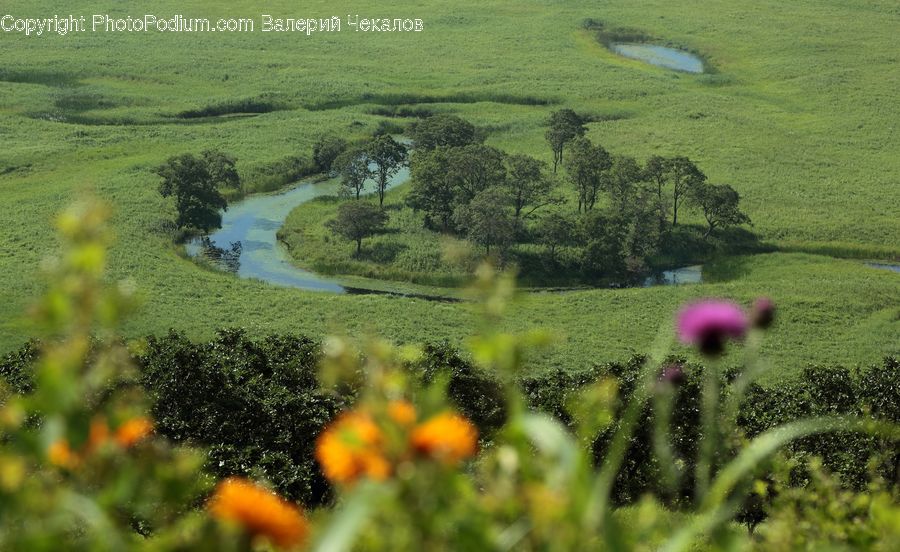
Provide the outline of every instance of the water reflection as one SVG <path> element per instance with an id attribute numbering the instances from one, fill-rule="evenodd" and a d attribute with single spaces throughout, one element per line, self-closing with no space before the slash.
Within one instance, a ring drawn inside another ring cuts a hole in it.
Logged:
<path id="1" fill-rule="evenodd" d="M 692 73 L 704 73 L 703 61 L 698 57 L 685 51 L 661 46 L 646 44 L 614 43 L 609 46 L 613 51 L 622 56 L 643 61 L 650 64 L 674 70 Z"/>

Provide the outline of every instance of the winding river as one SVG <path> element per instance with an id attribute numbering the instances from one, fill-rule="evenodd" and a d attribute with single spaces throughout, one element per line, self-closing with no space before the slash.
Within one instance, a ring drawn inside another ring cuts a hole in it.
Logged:
<path id="1" fill-rule="evenodd" d="M 237 273 L 238 277 L 256 279 L 277 285 L 331 293 L 345 293 L 378 292 L 346 287 L 340 284 L 337 278 L 319 275 L 295 266 L 287 249 L 275 236 L 291 211 L 299 205 L 322 196 L 337 195 L 339 183 L 335 180 L 320 182 L 304 182 L 281 193 L 252 195 L 231 205 L 223 214 L 222 227 L 208 237 L 213 246 L 227 250 L 233 243 L 240 242 L 241 248 Z M 664 271 L 643 281 L 644 286 L 689 284 L 702 282 L 702 267 L 698 265 Z M 387 187 L 392 188 L 409 180 L 409 169 L 404 167 L 389 182 Z M 198 255 L 203 247 L 197 240 L 186 245 L 187 251 L 192 257 Z"/>
<path id="2" fill-rule="evenodd" d="M 219 248 L 228 249 L 232 243 L 240 242 L 242 247 L 237 275 L 243 278 L 254 278 L 274 284 L 316 291 L 343 293 L 349 291 L 333 278 L 321 276 L 295 266 L 285 246 L 277 240 L 276 234 L 290 212 L 298 206 L 318 197 L 338 194 L 338 183 L 335 179 L 323 182 L 304 182 L 286 191 L 274 194 L 253 195 L 233 204 L 223 213 L 222 228 L 209 236 L 212 244 Z M 410 171 L 404 167 L 388 183 L 389 189 L 408 180 Z M 187 245 L 188 253 L 193 257 L 200 252 L 200 243 L 192 242 Z"/>

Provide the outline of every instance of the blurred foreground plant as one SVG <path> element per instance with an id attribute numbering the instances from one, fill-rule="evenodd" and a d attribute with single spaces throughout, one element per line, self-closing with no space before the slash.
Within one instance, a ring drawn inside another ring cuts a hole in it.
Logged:
<path id="1" fill-rule="evenodd" d="M 378 550 L 685 550 L 699 547 L 732 548 L 747 537 L 732 521 L 752 488 L 756 474 L 779 448 L 793 440 L 828 431 L 862 431 L 893 440 L 900 438 L 900 429 L 894 425 L 849 417 L 820 417 L 786 424 L 748 440 L 736 432 L 735 415 L 745 392 L 766 365 L 757 359 L 758 347 L 775 314 L 771 301 L 759 300 L 749 315 L 732 302 L 710 301 L 686 306 L 678 317 L 678 336 L 707 356 L 701 403 L 702 434 L 696 462 L 681 462 L 669 442 L 668 425 L 673 387 L 683 378 L 681 366 L 664 364 L 675 330 L 665 324 L 642 367 L 626 404 L 618 408 L 617 381 L 605 378 L 568 399 L 568 412 L 576 421 L 574 434 L 553 417 L 529 411 L 513 378 L 524 369 L 527 350 L 550 341 L 544 333 L 513 335 L 498 331 L 498 323 L 514 291 L 512 279 L 482 266 L 475 289 L 484 310 L 482 331 L 468 343 L 474 359 L 484 368 L 497 374 L 505 386 L 507 422 L 480 456 L 469 464 L 432 462 L 415 455 L 415 413 L 401 423 L 390 413 L 400 400 L 410 412 L 459 420 L 448 408 L 441 382 L 423 390 L 409 385 L 401 367 L 403 359 L 416 351 L 397 351 L 377 342 L 362 356 L 343 341 L 333 341 L 325 371 L 333 383 L 352 378 L 352 387 L 362 386 L 362 407 L 338 421 L 320 440 L 320 459 L 327 474 L 331 468 L 330 440 L 342 434 L 344 446 L 354 446 L 362 455 L 356 469 L 334 471 L 331 478 L 340 485 L 339 504 L 316 537 L 314 549 L 326 551 L 353 549 Z M 662 475 L 673 488 L 678 480 L 692 475 L 696 484 L 694 509 L 678 512 L 667 510 L 650 497 L 635 507 L 614 509 L 610 495 L 643 410 L 650 402 L 654 410 L 654 450 L 663 466 Z M 724 394 L 719 383 L 723 376 L 718 359 L 730 340 L 745 341 L 746 365 Z M 613 430 L 601 461 L 596 467 L 587 443 L 607 426 Z M 431 430 L 432 439 L 451 451 L 460 431 L 449 425 Z M 685 465 L 696 465 L 697 474 L 683 473 Z M 453 456 L 454 461 L 468 457 L 468 453 Z M 334 458 L 353 458 L 349 451 Z M 349 480 L 337 473 L 354 473 Z"/>
<path id="2" fill-rule="evenodd" d="M 107 210 L 99 203 L 87 202 L 76 205 L 58 218 L 57 226 L 63 242 L 61 257 L 47 261 L 48 291 L 34 311 L 34 320 L 46 338 L 34 370 L 34 384 L 25 395 L 4 391 L 0 416 L 3 445 L 0 454 L 0 550 L 105 550 L 148 549 L 237 550 L 253 534 L 214 524 L 197 505 L 212 483 L 199 470 L 203 457 L 195 451 L 171 446 L 165 439 L 155 436 L 143 394 L 130 360 L 132 355 L 114 335 L 117 323 L 134 302 L 131 286 L 124 282 L 108 287 L 103 279 L 110 236 L 106 226 Z"/>
<path id="3" fill-rule="evenodd" d="M 132 301 L 129 285 L 106 286 L 102 281 L 108 237 L 103 207 L 85 202 L 63 214 L 58 225 L 64 240 L 63 257 L 48 264 L 50 288 L 34 315 L 48 338 L 24 396 L 5 392 L 0 399 L 0 550 L 257 550 L 311 547 L 316 550 L 642 550 L 731 549 L 748 541 L 731 521 L 748 494 L 766 491 L 753 476 L 787 442 L 826 431 L 865 431 L 893 444 L 900 436 L 896 425 L 849 417 L 821 417 L 784 424 L 749 440 L 735 431 L 738 405 L 764 366 L 757 358 L 758 346 L 775 313 L 771 302 L 759 301 L 748 317 L 738 305 L 715 300 L 687 306 L 678 316 L 678 336 L 707 354 L 701 401 L 702 434 L 695 463 L 684 462 L 671 446 L 669 428 L 673 389 L 684 379 L 681 365 L 665 363 L 675 329 L 665 324 L 622 400 L 618 381 L 608 377 L 571 395 L 566 402 L 574 432 L 551 416 L 530 411 L 516 383 L 529 351 L 551 341 L 542 331 L 517 336 L 501 331 L 499 323 L 515 291 L 512 277 L 482 266 L 475 289 L 484 323 L 468 344 L 475 362 L 499 377 L 506 423 L 480 445 L 475 425 L 450 406 L 445 379 L 435 375 L 425 387 L 407 369 L 421 359 L 421 349 L 371 341 L 362 353 L 344 339 L 326 341 L 320 378 L 329 391 L 354 407 L 332 421 L 316 440 L 316 457 L 324 474 L 337 488 L 337 505 L 306 517 L 300 509 L 254 481 L 231 477 L 215 486 L 200 470 L 202 455 L 156 436 L 126 348 L 115 337 L 115 326 Z M 760 532 L 765 543 L 782 550 L 837 539 L 844 545 L 888 550 L 896 541 L 897 497 L 877 487 L 866 495 L 840 492 L 814 469 L 816 494 L 785 492 L 778 497 L 771 525 Z M 654 409 L 653 450 L 661 464 L 664 483 L 673 488 L 690 476 L 696 481 L 693 508 L 675 513 L 649 497 L 629 508 L 613 508 L 613 487 L 648 404 Z M 726 390 L 722 389 L 719 356 L 732 340 L 745 342 L 746 365 Z M 588 445 L 601 430 L 610 436 L 598 463 Z M 811 523 L 808 541 L 790 529 Z M 696 465 L 696 474 L 685 473 L 686 465 Z"/>

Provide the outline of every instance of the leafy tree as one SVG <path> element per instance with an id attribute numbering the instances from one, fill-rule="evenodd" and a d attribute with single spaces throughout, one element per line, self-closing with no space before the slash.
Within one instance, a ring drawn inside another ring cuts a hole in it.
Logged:
<path id="1" fill-rule="evenodd" d="M 441 146 L 448 147 L 460 147 L 481 142 L 474 125 L 465 120 L 453 115 L 439 114 L 427 118 L 415 124 L 412 130 L 412 137 L 417 151 L 429 151 Z"/>
<path id="2" fill-rule="evenodd" d="M 331 165 L 333 169 L 341 178 L 341 194 L 352 195 L 358 200 L 361 194 L 365 189 L 366 182 L 373 176 L 373 172 L 370 166 L 369 160 L 364 149 L 360 148 L 351 148 L 340 153 Z"/>
<path id="3" fill-rule="evenodd" d="M 584 136 L 587 130 L 581 118 L 572 109 L 563 109 L 552 112 L 549 121 L 549 127 L 546 132 L 545 136 L 551 147 L 554 156 L 553 165 L 554 174 L 557 170 L 557 166 L 563 162 L 563 151 L 566 144 L 576 138 Z"/>
<path id="4" fill-rule="evenodd" d="M 188 154 L 170 158 L 167 163 L 159 167 L 154 171 L 164 179 L 159 188 L 159 193 L 164 197 L 175 196 L 177 213 L 176 224 L 179 228 L 191 227 L 207 232 L 221 227 L 221 215 L 218 210 L 227 210 L 227 201 L 218 189 L 219 185 L 234 184 L 229 175 L 229 158 L 206 154 L 200 157 Z"/>
<path id="5" fill-rule="evenodd" d="M 692 204 L 701 209 L 707 222 L 708 227 L 704 235 L 704 239 L 708 237 L 716 227 L 724 227 L 743 224 L 751 222 L 749 217 L 739 209 L 740 197 L 737 191 L 727 184 L 720 185 L 705 183 L 701 183 L 692 189 L 690 199 Z"/>
<path id="6" fill-rule="evenodd" d="M 375 181 L 379 199 L 379 206 L 383 206 L 384 196 L 389 180 L 402 168 L 407 161 L 408 153 L 407 148 L 402 144 L 394 140 L 392 136 L 386 134 L 374 138 L 366 148 L 368 159 L 374 166 Z"/>
<path id="7" fill-rule="evenodd" d="M 579 197 L 578 208 L 579 212 L 593 209 L 602 182 L 603 172 L 609 169 L 612 163 L 609 153 L 601 146 L 592 144 L 587 138 L 580 137 L 573 140 L 570 149 L 570 155 L 566 163 L 566 168 L 569 178 L 574 186 Z"/>
<path id="8" fill-rule="evenodd" d="M 511 201 L 507 190 L 499 187 L 490 187 L 480 192 L 467 204 L 459 206 L 454 213 L 454 220 L 461 231 L 472 241 L 485 247 L 485 251 L 489 256 L 492 247 L 498 247 L 502 254 L 514 241 L 517 227 L 516 222 L 511 212 Z"/>
<path id="9" fill-rule="evenodd" d="M 669 162 L 668 178 L 673 186 L 673 199 L 672 203 L 673 211 L 673 226 L 677 225 L 678 210 L 683 201 L 691 194 L 691 190 L 698 187 L 706 181 L 706 176 L 691 160 L 686 157 L 673 157 Z"/>
<path id="10" fill-rule="evenodd" d="M 626 207 L 623 211 L 618 211 L 619 225 L 624 229 L 622 249 L 626 262 L 626 276 L 630 281 L 634 282 L 647 273 L 648 259 L 658 253 L 660 241 L 660 232 L 658 222 L 655 216 L 658 212 L 657 197 L 652 190 L 645 188 L 639 188 L 631 195 Z"/>
<path id="11" fill-rule="evenodd" d="M 335 161 L 349 146 L 348 141 L 340 137 L 328 135 L 318 139 L 313 148 L 313 159 L 318 170 L 330 174 L 334 174 L 335 169 L 333 165 Z"/>
<path id="12" fill-rule="evenodd" d="M 545 206 L 560 202 L 561 198 L 553 195 L 554 180 L 546 176 L 543 171 L 545 163 L 526 155 L 517 154 L 507 157 L 507 174 L 506 183 L 511 192 L 515 219 L 526 218 L 537 210 Z M 526 208 L 529 209 L 523 213 Z"/>
<path id="13" fill-rule="evenodd" d="M 549 255 L 551 261 L 556 260 L 557 249 L 564 246 L 571 245 L 575 242 L 576 226 L 575 222 L 572 218 L 561 213 L 551 213 L 541 218 L 538 223 L 537 230 L 539 242 L 545 246 Z"/>
<path id="14" fill-rule="evenodd" d="M 657 201 L 659 225 L 659 232 L 663 231 L 668 218 L 668 204 L 664 195 L 664 189 L 668 181 L 668 177 L 670 170 L 670 160 L 661 156 L 655 155 L 649 158 L 644 169 L 644 180 L 652 184 L 657 197 Z"/>
<path id="15" fill-rule="evenodd" d="M 325 223 L 335 234 L 348 240 L 357 242 L 356 255 L 360 254 L 362 240 L 383 231 L 389 216 L 379 207 L 367 202 L 352 201 L 343 203 L 338 208 L 336 218 Z"/>
<path id="16" fill-rule="evenodd" d="M 490 187 L 504 185 L 507 177 L 504 152 L 478 143 L 462 147 L 440 147 L 424 152 L 417 151 L 413 156 L 411 167 L 413 186 L 407 201 L 410 206 L 426 213 L 426 223 L 436 225 L 445 230 L 453 229 L 452 218 L 454 210 L 469 203 L 478 193 Z"/>
<path id="17" fill-rule="evenodd" d="M 211 178 L 218 186 L 236 190 L 240 190 L 242 185 L 240 177 L 236 168 L 234 157 L 218 150 L 207 150 L 202 153 L 202 158 L 206 162 Z"/>
<path id="18" fill-rule="evenodd" d="M 455 199 L 457 204 L 465 204 L 472 200 L 478 193 L 491 187 L 504 185 L 507 175 L 504 153 L 496 148 L 479 144 L 475 144 L 459 148 L 451 148 L 448 152 L 448 175 L 455 191 Z"/>
<path id="19" fill-rule="evenodd" d="M 444 231 L 449 231 L 453 229 L 452 221 L 453 211 L 455 207 L 455 190 L 449 173 L 450 161 L 449 148 L 439 147 L 429 151 L 418 150 L 413 154 L 410 168 L 411 176 L 411 187 L 406 199 L 407 205 L 414 209 L 425 213 L 425 222 L 426 226 Z"/>
<path id="20" fill-rule="evenodd" d="M 629 210 L 636 195 L 640 192 L 639 186 L 644 180 L 645 174 L 635 159 L 630 156 L 613 156 L 609 170 L 604 172 L 601 177 L 601 187 L 609 194 L 613 208 L 622 216 Z"/>
<path id="21" fill-rule="evenodd" d="M 584 245 L 582 252 L 581 265 L 583 273 L 589 277 L 623 277 L 626 273 L 626 257 L 624 253 L 625 228 L 620 224 L 620 219 L 600 212 L 589 212 L 581 218 L 581 238 Z"/>

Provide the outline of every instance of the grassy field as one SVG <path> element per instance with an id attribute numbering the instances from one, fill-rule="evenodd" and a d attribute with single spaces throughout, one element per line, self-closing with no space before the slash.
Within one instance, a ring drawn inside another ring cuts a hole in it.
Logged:
<path id="1" fill-rule="evenodd" d="M 267 3 L 267 13 L 300 16 L 422 17 L 425 33 L 254 34 L 90 34 L 33 38 L 0 33 L 0 154 L 0 351 L 19 345 L 30 332 L 20 315 L 43 286 L 36 276 L 41 260 L 56 250 L 51 220 L 67 203 L 88 192 L 113 204 L 118 238 L 111 260 L 112 277 L 133 279 L 147 300 L 125 330 L 133 336 L 180 327 L 201 338 L 221 326 L 245 326 L 255 333 L 278 331 L 376 333 L 400 341 L 464 337 L 472 317 L 470 306 L 371 296 L 334 296 L 280 288 L 204 270 L 182 257 L 157 228 L 172 215 L 171 206 L 158 196 L 152 168 L 172 155 L 217 147 L 234 154 L 245 174 L 293 155 L 308 155 L 316 136 L 326 131 L 359 138 L 388 118 L 372 114 L 398 103 L 456 113 L 489 132 L 488 144 L 551 159 L 542 128 L 549 112 L 562 105 L 596 116 L 589 135 L 612 152 L 637 156 L 685 154 L 696 160 L 714 182 L 728 182 L 740 191 L 759 236 L 795 251 L 896 259 L 900 253 L 900 158 L 896 151 L 896 122 L 899 118 L 896 38 L 900 9 L 890 1 L 762 3 L 739 7 L 730 1 L 625 2 L 397 2 L 372 14 L 370 3 L 308 1 L 299 15 L 296 3 L 278 0 Z M 782 318 L 766 349 L 784 375 L 808 363 L 867 363 L 900 349 L 900 288 L 896 274 L 867 268 L 860 263 L 801 253 L 782 253 L 735 260 L 719 268 L 729 281 L 692 287 L 528 295 L 506 323 L 512 330 L 544 325 L 562 336 L 557 346 L 536 360 L 536 368 L 578 366 L 643 351 L 682 300 L 701 295 L 730 296 L 746 302 L 758 294 L 769 294 L 780 303 Z M 580 24 L 586 17 L 629 28 L 702 54 L 715 72 L 698 76 L 675 73 L 617 57 L 606 50 Z M 154 2 L 153 13 L 209 17 L 259 17 L 258 2 L 231 1 L 226 9 L 208 2 Z M 248 103 L 266 104 L 267 114 L 186 119 L 179 113 Z M 9 0 L 3 13 L 34 17 L 60 12 L 56 2 Z M 105 13 L 109 4 L 78 1 L 66 5 L 73 14 Z M 141 15 L 149 9 L 143 2 L 117 2 L 117 14 Z"/>

